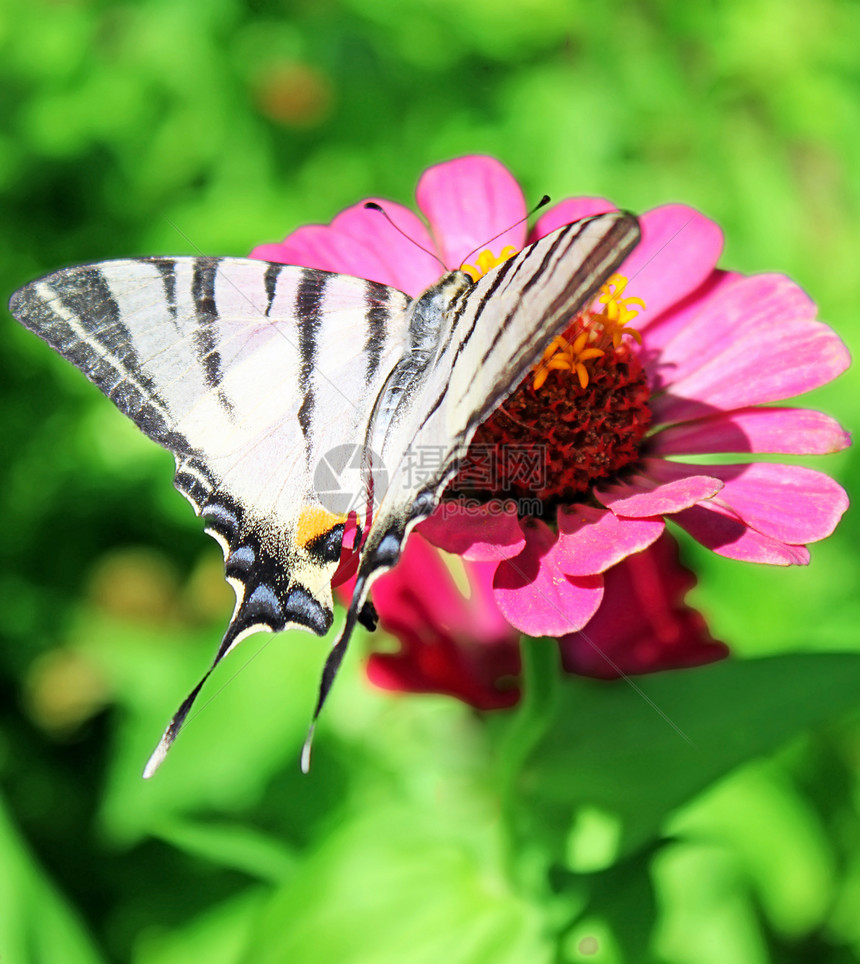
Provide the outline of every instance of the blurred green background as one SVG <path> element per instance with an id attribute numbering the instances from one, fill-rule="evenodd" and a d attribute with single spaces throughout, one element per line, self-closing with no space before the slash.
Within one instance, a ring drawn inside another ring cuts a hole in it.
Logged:
<path id="1" fill-rule="evenodd" d="M 172 459 L 138 434 L 82 377 L 7 316 L 1 326 L 4 460 L 0 588 L 0 960 L 13 964 L 52 962 L 454 962 L 850 962 L 860 957 L 860 569 L 856 512 L 814 554 L 809 570 L 785 571 L 728 562 L 684 541 L 685 557 L 701 576 L 693 599 L 738 657 L 715 667 L 639 680 L 643 692 L 691 738 L 684 742 L 630 686 L 560 679 L 548 647 L 528 654 L 526 703 L 485 720 L 450 700 L 374 693 L 364 681 L 357 641 L 319 731 L 313 773 L 303 779 L 296 764 L 327 643 L 306 635 L 252 638 L 220 668 L 195 719 L 154 781 L 138 775 L 167 718 L 208 661 L 233 603 L 215 547 L 172 486 Z M 529 197 L 602 194 L 635 211 L 676 199 L 699 207 L 726 230 L 725 266 L 744 271 L 781 270 L 801 282 L 856 353 L 860 291 L 860 6 L 852 0 L 735 0 L 711 4 L 470 0 L 128 0 L 4 0 L 0 9 L 0 165 L 3 295 L 43 272 L 74 262 L 157 253 L 241 254 L 371 194 L 410 203 L 419 173 L 431 163 L 474 151 L 498 155 L 521 180 Z M 856 425 L 858 386 L 851 373 L 816 394 L 811 404 Z M 859 464 L 851 451 L 818 462 L 851 489 Z"/>

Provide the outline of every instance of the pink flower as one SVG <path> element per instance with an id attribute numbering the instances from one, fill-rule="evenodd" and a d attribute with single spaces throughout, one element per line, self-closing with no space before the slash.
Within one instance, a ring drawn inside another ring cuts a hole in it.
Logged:
<path id="1" fill-rule="evenodd" d="M 519 633 L 504 619 L 493 600 L 493 563 L 463 563 L 469 586 L 469 597 L 463 595 L 438 551 L 416 533 L 412 534 L 395 569 L 379 578 L 373 589 L 373 601 L 379 615 L 380 627 L 400 641 L 401 649 L 396 653 L 373 653 L 366 668 L 371 682 L 384 689 L 449 694 L 483 711 L 513 706 L 521 695 L 514 681 L 520 674 Z"/>
<path id="2" fill-rule="evenodd" d="M 684 595 L 696 585 L 695 575 L 679 563 L 677 544 L 668 533 L 664 534 L 646 550 L 632 554 L 604 573 L 604 593 L 601 605 L 584 630 L 559 637 L 563 668 L 570 673 L 606 679 L 661 670 L 695 667 L 728 655 L 728 646 L 711 638 L 702 615 L 684 603 Z"/>
<path id="3" fill-rule="evenodd" d="M 371 654 L 368 664 L 370 682 L 389 690 L 446 694 L 484 711 L 512 706 L 519 700 L 519 633 L 503 618 L 493 597 L 494 562 L 462 562 L 468 582 L 468 599 L 458 589 L 440 553 L 416 532 L 410 536 L 398 566 L 377 581 L 372 592 L 381 628 L 400 641 L 399 652 Z M 602 679 L 702 665 L 728 655 L 726 644 L 713 640 L 701 615 L 683 603 L 685 594 L 697 583 L 692 573 L 679 564 L 676 542 L 665 532 L 653 545 L 622 560 L 605 573 L 603 601 L 585 630 L 558 638 L 563 667 L 568 672 Z"/>
<path id="4" fill-rule="evenodd" d="M 776 274 L 747 277 L 715 268 L 723 245 L 719 227 L 693 209 L 671 203 L 641 215 L 642 239 L 595 304 L 572 320 L 564 335 L 554 340 L 534 374 L 479 428 L 469 455 L 503 454 L 536 437 L 542 438 L 544 479 L 516 482 L 510 474 L 489 490 L 477 491 L 468 464 L 448 489 L 450 498 L 417 529 L 426 541 L 483 567 L 479 578 L 510 625 L 529 635 L 559 637 L 566 668 L 600 676 L 653 669 L 706 661 L 724 653 L 680 599 L 686 579 L 663 532 L 668 518 L 718 554 L 750 562 L 788 565 L 808 563 L 807 545 L 830 534 L 847 506 L 845 492 L 830 477 L 811 469 L 776 463 L 696 464 L 677 460 L 690 456 L 758 453 L 804 455 L 838 451 L 850 443 L 847 435 L 831 417 L 804 408 L 763 407 L 825 384 L 846 369 L 850 357 L 839 338 L 815 317 L 815 305 L 793 281 Z M 490 157 L 465 157 L 429 168 L 418 183 L 417 202 L 430 227 L 402 205 L 378 201 L 407 239 L 379 214 L 358 205 L 339 214 L 330 225 L 301 227 L 281 243 L 256 247 L 253 257 L 349 273 L 399 288 L 414 297 L 439 278 L 441 265 L 408 239 L 436 252 L 451 270 L 467 258 L 485 270 L 507 245 L 517 249 L 576 219 L 615 209 L 600 198 L 567 199 L 544 213 L 527 235 L 523 195 L 509 171 Z M 537 494 L 539 510 L 522 511 L 524 500 Z M 625 607 L 600 605 L 612 595 L 629 601 Z M 416 642 L 401 628 L 406 652 L 416 653 Z M 473 256 L 492 237 L 492 253 Z M 642 636 L 630 611 L 648 628 Z"/>

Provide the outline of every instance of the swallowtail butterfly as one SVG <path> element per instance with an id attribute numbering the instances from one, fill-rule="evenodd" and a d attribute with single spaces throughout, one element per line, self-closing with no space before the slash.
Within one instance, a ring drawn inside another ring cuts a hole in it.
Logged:
<path id="1" fill-rule="evenodd" d="M 59 270 L 18 290 L 9 303 L 14 316 L 75 365 L 149 436 L 176 456 L 175 484 L 224 550 L 226 576 L 238 596 L 234 612 L 211 667 L 173 716 L 143 775 L 150 776 L 165 757 L 211 669 L 249 633 L 299 627 L 324 635 L 333 624 L 332 578 L 340 562 L 345 519 L 322 501 L 314 482 L 315 470 L 332 450 L 351 445 L 365 455 L 362 467 L 368 513 L 360 522 L 357 579 L 344 622 L 323 669 L 314 722 L 323 705 L 357 621 L 370 621 L 369 590 L 373 579 L 396 564 L 410 528 L 434 512 L 478 425 L 503 402 L 537 363 L 547 343 L 584 307 L 639 240 L 639 226 L 632 214 L 609 213 L 564 226 L 494 268 L 475 282 L 461 270 L 448 273 L 416 299 L 381 284 L 324 271 L 239 258 L 161 257 L 111 261 Z M 441 454 L 432 473 L 417 483 L 406 469 L 408 454 L 424 445 Z M 372 472 L 370 453 L 375 453 L 385 472 Z M 308 766 L 310 735 L 302 759 Z"/>

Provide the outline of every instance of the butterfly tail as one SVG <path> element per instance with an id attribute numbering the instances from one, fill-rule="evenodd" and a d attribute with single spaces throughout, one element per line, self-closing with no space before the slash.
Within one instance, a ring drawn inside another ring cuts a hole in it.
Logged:
<path id="1" fill-rule="evenodd" d="M 143 771 L 143 778 L 148 779 L 152 777 L 164 760 L 168 751 L 174 742 L 188 715 L 199 693 L 211 674 L 212 668 L 210 669 L 185 699 L 165 730 L 156 748 L 151 755 Z"/>
<path id="2" fill-rule="evenodd" d="M 361 621 L 361 614 L 364 610 L 367 594 L 365 587 L 367 581 L 360 576 L 355 587 L 352 599 L 341 631 L 325 662 L 321 676 L 317 701 L 307 736 L 301 753 L 301 768 L 303 773 L 309 773 L 312 744 L 316 723 L 329 694 L 348 647 L 349 642 L 357 622 Z"/>
<path id="3" fill-rule="evenodd" d="M 245 608 L 241 607 L 231 621 L 210 667 L 194 688 L 190 692 L 172 718 L 146 765 L 143 772 L 143 778 L 148 779 L 152 777 L 164 760 L 168 751 L 186 722 L 190 711 L 198 695 L 216 667 L 227 654 L 249 635 L 262 631 L 277 632 L 284 628 L 283 621 L 263 622 L 258 616 L 252 621 L 243 617 Z"/>

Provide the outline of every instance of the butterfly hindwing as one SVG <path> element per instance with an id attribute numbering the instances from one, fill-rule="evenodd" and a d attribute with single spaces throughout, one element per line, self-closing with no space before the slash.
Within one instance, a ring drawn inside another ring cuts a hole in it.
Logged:
<path id="1" fill-rule="evenodd" d="M 319 502 L 313 475 L 325 453 L 365 438 L 371 409 L 385 379 L 406 345 L 407 295 L 378 284 L 332 273 L 244 259 L 157 258 L 107 262 L 62 270 L 20 289 L 9 304 L 14 316 L 72 362 L 151 438 L 175 453 L 176 483 L 224 551 L 227 577 L 237 593 L 237 606 L 214 663 L 252 631 L 300 626 L 322 635 L 333 622 L 330 581 L 339 560 L 345 514 Z"/>

